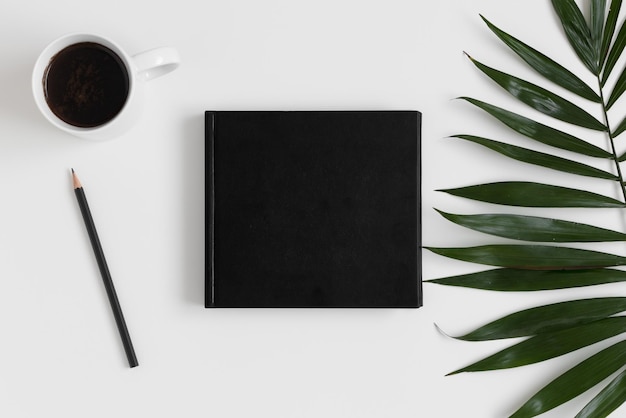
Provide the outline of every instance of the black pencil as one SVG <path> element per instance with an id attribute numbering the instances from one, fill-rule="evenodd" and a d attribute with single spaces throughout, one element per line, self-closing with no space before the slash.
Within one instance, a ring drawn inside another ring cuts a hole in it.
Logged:
<path id="1" fill-rule="evenodd" d="M 131 340 L 117 296 L 100 242 L 93 220 L 84 192 L 83 188 L 74 170 L 72 169 L 72 175 L 75 194 L 78 202 L 97 262 L 104 284 L 126 354 L 130 368 L 137 367 L 138 363 Z"/>

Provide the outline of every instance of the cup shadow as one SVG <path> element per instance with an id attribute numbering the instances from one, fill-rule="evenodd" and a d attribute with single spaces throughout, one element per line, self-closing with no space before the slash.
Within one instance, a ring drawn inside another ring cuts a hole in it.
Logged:
<path id="1" fill-rule="evenodd" d="M 10 65 L 0 66 L 0 83 L 2 90 L 0 97 L 0 122 L 6 135 L 3 139 L 3 149 L 12 151 L 13 157 L 35 151 L 41 154 L 63 152 L 65 145 L 73 143 L 74 138 L 53 129 L 41 114 L 34 100 L 32 89 L 32 74 L 35 62 L 40 51 L 38 45 L 24 45 L 19 51 L 14 53 Z M 49 141 L 52 136 L 59 141 Z"/>
<path id="2" fill-rule="evenodd" d="M 17 124 L 27 124 L 40 121 L 43 126 L 44 122 L 39 116 L 33 97 L 31 89 L 31 79 L 32 67 L 35 62 L 28 59 L 32 57 L 26 54 L 16 58 L 10 66 L 6 66 L 0 69 L 0 80 L 2 80 L 3 89 L 3 93 L 0 97 L 0 111 L 4 117 Z M 33 56 L 37 56 L 34 52 Z"/>

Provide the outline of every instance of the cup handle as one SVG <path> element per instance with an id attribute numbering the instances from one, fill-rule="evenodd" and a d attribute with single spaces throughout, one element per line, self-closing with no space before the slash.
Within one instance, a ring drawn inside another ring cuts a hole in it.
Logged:
<path id="1" fill-rule="evenodd" d="M 161 47 L 138 53 L 132 57 L 137 67 L 137 77 L 146 81 L 162 76 L 176 69 L 180 63 L 180 57 L 177 50 L 171 47 Z"/>

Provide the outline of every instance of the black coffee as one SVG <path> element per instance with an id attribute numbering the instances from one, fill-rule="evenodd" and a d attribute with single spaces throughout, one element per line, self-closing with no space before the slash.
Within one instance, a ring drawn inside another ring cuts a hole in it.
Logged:
<path id="1" fill-rule="evenodd" d="M 91 42 L 84 42 L 71 45 L 60 51 L 51 59 L 44 76 L 43 83 L 45 97 L 49 107 L 54 114 L 62 120 L 71 125 L 79 127 L 97 127 L 113 119 L 122 109 L 126 101 L 129 90 L 129 78 L 125 65 L 117 54 L 105 46 Z"/>

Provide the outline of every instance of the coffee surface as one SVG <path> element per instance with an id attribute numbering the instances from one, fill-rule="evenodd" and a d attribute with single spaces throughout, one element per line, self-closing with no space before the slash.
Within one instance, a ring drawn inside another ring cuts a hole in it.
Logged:
<path id="1" fill-rule="evenodd" d="M 46 100 L 51 111 L 62 120 L 71 125 L 79 127 L 97 127 L 110 121 L 120 112 L 126 101 L 129 90 L 129 78 L 125 65 L 117 54 L 110 49 L 100 44 L 89 42 L 83 42 L 71 45 L 60 51 L 51 59 L 44 76 L 43 83 Z"/>

